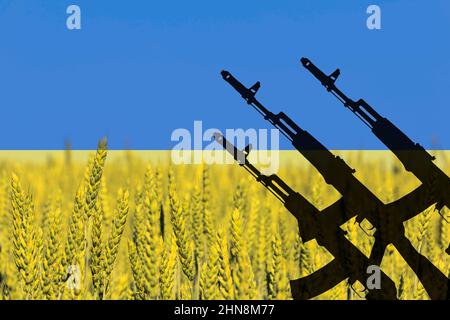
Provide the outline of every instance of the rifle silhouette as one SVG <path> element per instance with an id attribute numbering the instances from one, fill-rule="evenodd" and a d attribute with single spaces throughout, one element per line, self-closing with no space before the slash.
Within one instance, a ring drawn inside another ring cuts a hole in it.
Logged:
<path id="1" fill-rule="evenodd" d="M 395 284 L 385 273 L 380 270 L 380 277 L 381 289 L 371 289 L 366 286 L 368 276 L 367 268 L 376 262 L 367 257 L 345 237 L 345 232 L 339 226 L 352 217 L 345 216 L 346 212 L 343 208 L 343 204 L 340 199 L 328 207 L 320 211 L 304 197 L 292 189 L 277 175 L 263 175 L 247 158 L 250 152 L 250 146 L 240 151 L 219 133 L 215 133 L 214 138 L 226 151 L 232 155 L 239 165 L 243 167 L 259 182 L 280 200 L 291 214 L 297 219 L 300 233 L 303 241 L 316 240 L 319 245 L 323 246 L 334 256 L 334 260 L 317 271 L 305 277 L 290 281 L 292 295 L 294 299 L 310 299 L 330 289 L 348 277 L 349 281 L 353 285 L 357 280 L 366 287 L 367 292 L 366 299 L 396 299 L 396 291 Z"/>
<path id="2" fill-rule="evenodd" d="M 385 204 L 380 200 L 363 184 L 354 176 L 355 170 L 350 167 L 340 158 L 334 155 L 309 133 L 301 128 L 292 120 L 282 112 L 275 114 L 271 112 L 254 97 L 260 87 L 259 81 L 248 89 L 227 71 L 221 71 L 222 77 L 252 106 L 268 121 L 282 132 L 292 144 L 321 174 L 327 183 L 332 185 L 341 193 L 343 206 L 341 208 L 343 216 L 351 216 L 343 211 L 349 211 L 357 215 L 357 220 L 359 224 L 366 218 L 376 230 L 375 235 L 375 241 L 371 254 L 371 261 L 375 261 L 376 265 L 380 265 L 387 245 L 392 243 L 417 275 L 429 295 L 433 299 L 445 299 L 447 295 L 447 277 L 422 255 L 415 250 L 404 234 L 403 222 L 408 220 L 420 213 L 435 202 L 430 196 L 430 187 L 425 183 L 409 194 L 389 204 Z"/>
<path id="3" fill-rule="evenodd" d="M 341 91 L 336 87 L 335 83 L 340 74 L 340 69 L 336 69 L 330 76 L 326 75 L 308 59 L 303 57 L 301 60 L 302 65 L 315 77 L 319 80 L 326 90 L 330 92 L 368 126 L 377 138 L 391 150 L 402 163 L 407 171 L 412 173 L 424 184 L 429 184 L 431 193 L 435 200 L 436 204 L 436 209 L 440 211 L 445 206 L 450 209 L 450 178 L 438 167 L 434 164 L 435 157 L 431 155 L 419 144 L 414 142 L 390 121 L 380 115 L 364 100 L 360 99 L 356 102 L 349 98 Z"/>

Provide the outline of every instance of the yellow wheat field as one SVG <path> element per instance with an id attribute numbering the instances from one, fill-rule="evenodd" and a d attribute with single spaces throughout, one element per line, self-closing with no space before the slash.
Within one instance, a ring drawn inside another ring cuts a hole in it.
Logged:
<path id="1" fill-rule="evenodd" d="M 106 151 L 103 141 L 96 152 L 67 151 L 39 152 L 4 152 L 0 154 L 0 292 L 2 299 L 291 299 L 288 280 L 309 274 L 328 263 L 333 257 L 313 241 L 303 244 L 297 230 L 296 221 L 271 194 L 237 165 L 170 165 L 169 152 Z M 366 152 L 341 152 L 342 157 L 357 170 L 357 176 L 384 202 L 395 200 L 420 184 L 412 175 L 407 173 L 389 152 Z M 450 240 L 450 228 L 443 218 L 432 207 L 406 223 L 406 232 L 413 245 L 445 273 L 449 273 L 449 257 L 445 252 Z M 280 176 L 321 210 L 339 198 L 339 194 L 295 151 L 281 152 Z M 393 247 L 388 247 L 381 267 L 396 283 L 400 299 L 429 299 L 412 271 Z M 373 240 L 352 220 L 342 226 L 350 240 L 365 254 L 369 254 Z M 346 280 L 322 295 L 316 299 L 364 299 L 364 293 L 351 289 Z M 450 168 L 445 152 L 433 152 L 440 159 L 439 166 L 448 173 Z"/>

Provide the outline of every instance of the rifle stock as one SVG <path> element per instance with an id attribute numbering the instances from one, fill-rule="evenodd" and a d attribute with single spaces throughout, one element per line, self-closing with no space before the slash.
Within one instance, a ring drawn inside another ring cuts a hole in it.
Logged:
<path id="1" fill-rule="evenodd" d="M 284 205 L 289 212 L 296 217 L 302 239 L 305 242 L 315 239 L 318 244 L 326 248 L 335 258 L 334 262 L 317 274 L 313 274 L 307 277 L 291 281 L 291 290 L 294 299 L 308 299 L 316 296 L 326 291 L 347 278 L 352 284 L 357 280 L 365 286 L 367 278 L 367 266 L 376 264 L 359 251 L 345 236 L 344 231 L 340 228 L 341 224 L 351 218 L 345 209 L 343 203 L 339 200 L 325 209 L 321 212 L 304 197 L 290 188 L 281 178 L 276 175 L 265 176 L 258 169 L 247 160 L 248 152 L 240 151 L 219 133 L 215 133 L 214 138 L 227 152 L 259 182 L 272 192 Z M 368 298 L 375 297 L 382 299 L 396 299 L 396 291 L 395 284 L 387 275 L 381 272 L 382 289 L 368 289 Z"/>

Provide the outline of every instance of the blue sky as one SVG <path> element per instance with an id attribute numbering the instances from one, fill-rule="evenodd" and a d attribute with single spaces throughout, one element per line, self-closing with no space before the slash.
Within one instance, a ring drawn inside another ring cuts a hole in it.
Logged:
<path id="1" fill-rule="evenodd" d="M 284 111 L 328 147 L 334 149 L 381 149 L 385 148 L 356 117 L 338 103 L 298 62 L 303 55 L 328 72 L 341 67 L 340 88 L 354 99 L 363 98 L 381 114 L 387 117 L 416 141 L 428 148 L 450 149 L 449 103 L 450 55 L 450 2 L 446 0 L 422 1 L 409 0 L 371 1 L 266 1 L 189 1 L 19 0 L 0 0 L 0 103 L 2 110 L 0 149 L 62 149 L 64 140 L 69 139 L 75 149 L 95 149 L 97 138 L 107 135 L 112 149 L 171 149 L 176 143 L 169 139 L 175 128 L 193 129 L 193 120 L 203 120 L 203 128 L 271 128 L 257 113 L 250 109 L 220 76 L 221 69 L 227 69 L 245 84 L 261 81 L 260 100 L 274 112 Z M 372 31 L 366 28 L 366 9 L 369 4 L 378 4 L 382 11 L 382 30 Z M 81 6 L 82 30 L 70 31 L 66 28 L 66 9 L 71 3 Z M 282 139 L 282 148 L 291 147 Z"/>

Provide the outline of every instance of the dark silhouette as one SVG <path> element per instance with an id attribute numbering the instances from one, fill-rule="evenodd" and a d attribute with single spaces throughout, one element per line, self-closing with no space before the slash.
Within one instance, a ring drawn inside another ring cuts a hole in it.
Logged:
<path id="1" fill-rule="evenodd" d="M 356 102 L 349 98 L 335 86 L 335 82 L 340 74 L 339 68 L 328 77 L 307 58 L 301 58 L 302 65 L 316 77 L 326 89 L 330 92 L 368 126 L 375 135 L 381 141 L 393 152 L 402 163 L 407 171 L 412 173 L 424 184 L 428 184 L 432 185 L 431 195 L 436 203 L 436 209 L 441 210 L 445 204 L 450 209 L 450 178 L 439 168 L 433 163 L 434 157 L 427 152 L 420 144 L 414 142 L 404 133 L 386 118 L 379 115 L 368 103 L 361 99 Z"/>
<path id="2" fill-rule="evenodd" d="M 301 128 L 284 113 L 273 114 L 256 99 L 255 95 L 260 87 L 259 81 L 249 89 L 243 85 L 227 71 L 222 71 L 223 78 L 239 92 L 243 98 L 261 114 L 267 120 L 282 132 L 291 142 L 296 149 L 315 166 L 329 184 L 333 185 L 343 196 L 340 200 L 340 212 L 329 219 L 335 219 L 340 222 L 344 222 L 356 215 L 358 224 L 367 219 L 376 230 L 374 235 L 376 240 L 371 252 L 370 261 L 375 265 L 380 265 L 387 245 L 392 243 L 414 271 L 424 286 L 431 299 L 447 299 L 447 293 L 448 279 L 444 274 L 423 256 L 416 251 L 404 234 L 403 222 L 415 216 L 438 201 L 433 196 L 434 184 L 426 182 L 409 194 L 389 204 L 385 204 L 379 199 L 353 175 L 355 171 L 346 164 L 344 160 L 334 155 L 310 134 Z M 320 283 L 319 279 L 326 283 L 339 282 L 346 278 L 337 278 L 343 274 L 330 275 L 333 280 L 325 276 L 325 271 L 308 276 L 316 282 Z M 339 71 L 335 71 L 329 78 L 332 82 L 339 75 Z M 336 258 L 336 264 L 344 262 Z M 316 285 L 320 294 L 321 285 Z M 302 233 L 302 226 L 298 225 Z M 350 283 L 354 282 L 351 276 Z M 291 288 L 294 293 L 295 288 Z M 308 228 L 307 224 L 303 227 Z"/>
<path id="3" fill-rule="evenodd" d="M 374 265 L 378 262 L 364 255 L 345 237 L 345 233 L 339 226 L 352 217 L 345 215 L 349 212 L 344 208 L 344 202 L 340 200 L 326 208 L 321 212 L 304 197 L 290 188 L 283 180 L 276 175 L 265 176 L 255 166 L 248 162 L 247 157 L 251 148 L 239 150 L 224 138 L 219 132 L 213 136 L 217 142 L 233 156 L 236 161 L 281 201 L 289 212 L 295 216 L 298 222 L 300 233 L 303 241 L 316 240 L 318 244 L 325 247 L 335 258 L 332 262 L 312 274 L 302 278 L 291 281 L 291 291 L 294 299 L 310 299 L 332 288 L 346 278 L 350 278 L 352 283 L 358 281 L 365 285 L 369 276 L 367 269 L 370 265 Z M 394 282 L 382 271 L 380 277 L 381 289 L 373 289 L 367 288 L 367 299 L 396 299 L 396 290 Z"/>
<path id="4" fill-rule="evenodd" d="M 327 91 L 332 93 L 344 106 L 348 108 L 369 127 L 376 137 L 391 150 L 402 163 L 406 170 L 412 173 L 421 181 L 423 185 L 428 185 L 428 196 L 436 203 L 435 207 L 438 212 L 445 206 L 450 209 L 450 178 L 438 167 L 433 162 L 436 158 L 431 155 L 419 144 L 414 142 L 388 119 L 380 115 L 364 100 L 360 99 L 356 102 L 349 98 L 341 91 L 336 87 L 335 83 L 341 71 L 337 69 L 328 77 L 308 59 L 303 57 L 301 60 L 302 65 L 316 77 L 326 89 Z M 447 299 L 450 299 L 450 277 L 447 281 Z M 450 250 L 448 248 L 445 253 L 450 254 Z M 447 222 L 443 216 L 441 217 Z"/>

